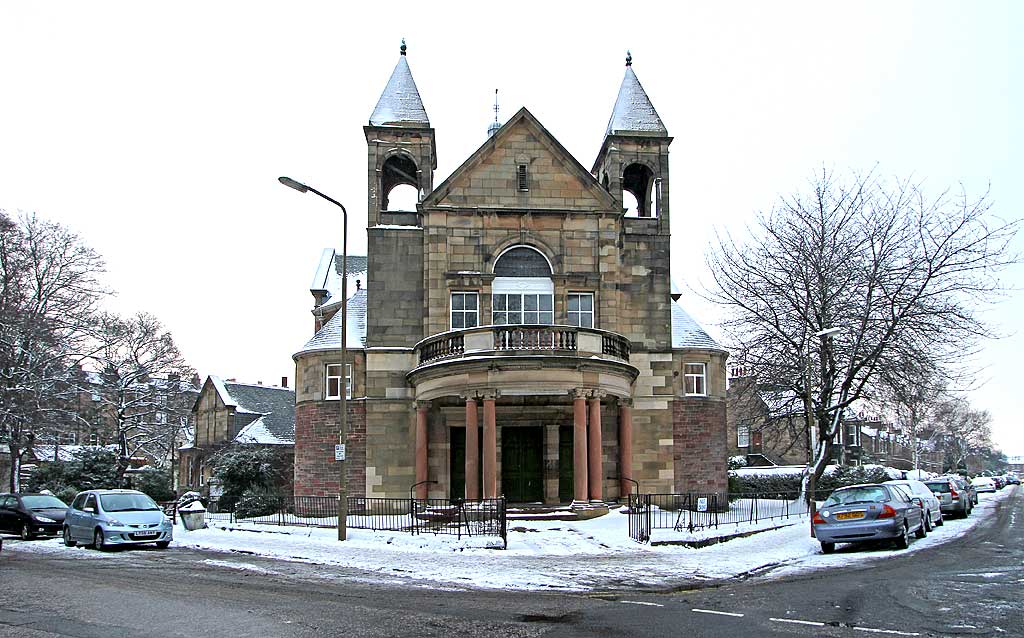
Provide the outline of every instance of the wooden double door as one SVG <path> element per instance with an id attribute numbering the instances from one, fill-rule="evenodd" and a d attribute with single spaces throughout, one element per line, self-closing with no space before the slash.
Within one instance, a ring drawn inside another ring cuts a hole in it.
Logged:
<path id="1" fill-rule="evenodd" d="M 544 480 L 545 476 L 545 428 L 538 426 L 518 426 L 501 428 L 501 492 L 509 502 L 545 502 Z M 573 496 L 572 427 L 559 427 L 558 472 L 558 500 L 565 502 L 571 501 Z M 450 462 L 451 498 L 462 498 L 465 494 L 465 428 L 452 428 Z M 481 435 L 480 440 L 481 449 L 478 458 L 483 456 Z"/>

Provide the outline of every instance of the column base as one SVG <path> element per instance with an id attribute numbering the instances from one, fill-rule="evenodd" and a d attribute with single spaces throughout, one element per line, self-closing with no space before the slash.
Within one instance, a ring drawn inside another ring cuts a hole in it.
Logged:
<path id="1" fill-rule="evenodd" d="M 571 509 L 576 516 L 578 520 L 586 520 L 599 517 L 609 513 L 609 509 L 607 504 L 601 501 L 573 501 L 571 505 Z"/>

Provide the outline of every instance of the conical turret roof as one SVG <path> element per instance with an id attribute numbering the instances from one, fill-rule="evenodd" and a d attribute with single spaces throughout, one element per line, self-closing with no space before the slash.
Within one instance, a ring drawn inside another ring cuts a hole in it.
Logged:
<path id="1" fill-rule="evenodd" d="M 429 121 L 419 93 L 406 58 L 406 47 L 403 39 L 400 58 L 368 122 L 374 126 L 391 126 L 430 127 Z"/>
<path id="2" fill-rule="evenodd" d="M 668 131 L 640 83 L 631 66 L 632 57 L 627 54 L 626 70 L 606 131 L 606 135 L 619 134 L 629 135 L 634 134 L 660 136 L 668 136 Z"/>

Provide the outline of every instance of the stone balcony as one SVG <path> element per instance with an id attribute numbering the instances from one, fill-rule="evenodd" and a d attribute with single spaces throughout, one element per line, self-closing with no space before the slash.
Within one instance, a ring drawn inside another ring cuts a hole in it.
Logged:
<path id="1" fill-rule="evenodd" d="M 416 367 L 406 377 L 416 387 L 416 399 L 428 400 L 448 395 L 463 395 L 477 391 L 497 390 L 504 395 L 561 395 L 578 388 L 586 388 L 625 398 L 630 397 L 630 387 L 639 371 L 629 363 L 630 341 L 621 335 L 597 329 L 557 325 L 500 325 L 445 332 L 426 338 L 415 346 Z"/>

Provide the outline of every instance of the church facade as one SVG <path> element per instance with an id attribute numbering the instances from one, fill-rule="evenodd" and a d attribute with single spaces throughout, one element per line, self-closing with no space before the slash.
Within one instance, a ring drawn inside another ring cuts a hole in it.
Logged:
<path id="1" fill-rule="evenodd" d="M 485 143 L 441 183 L 435 185 L 436 139 L 402 48 L 402 55 L 364 130 L 367 147 L 368 256 L 349 259 L 348 273 L 341 272 L 340 255 L 329 249 L 322 256 L 313 285 L 315 335 L 296 354 L 295 495 L 337 495 L 338 468 L 333 453 L 338 437 L 339 397 L 346 392 L 348 489 L 351 496 L 407 497 L 415 483 L 418 497 L 485 498 L 504 495 L 510 502 L 573 503 L 577 508 L 624 498 L 637 480 L 643 492 L 727 492 L 725 351 L 678 305 L 670 280 L 669 134 L 632 69 L 630 58 L 600 150 L 589 171 L 525 108 L 491 131 Z M 398 186 L 416 188 L 416 210 L 392 210 L 390 194 Z M 348 276 L 347 327 L 342 327 L 340 280 Z M 345 328 L 349 363 L 342 365 L 338 344 Z M 635 198 L 635 210 L 625 213 L 624 192 Z"/>

